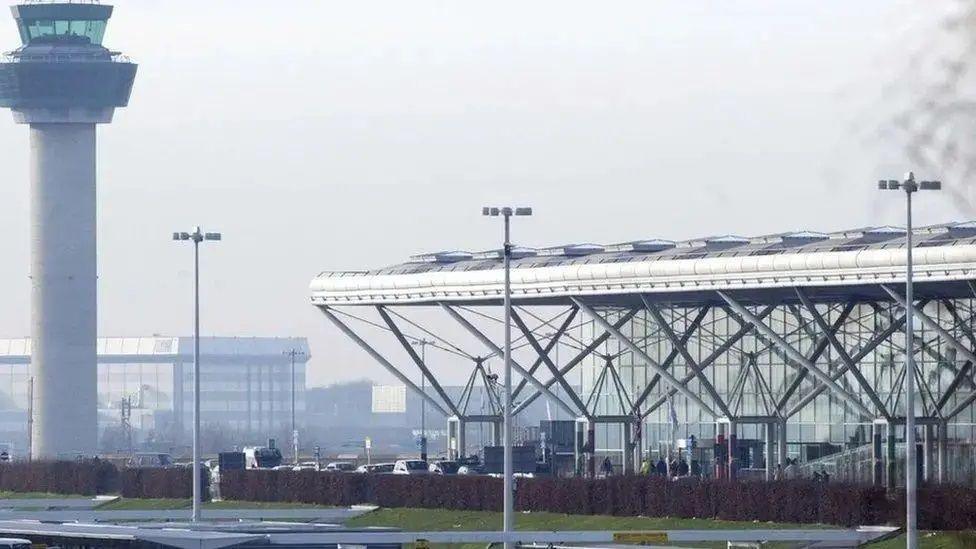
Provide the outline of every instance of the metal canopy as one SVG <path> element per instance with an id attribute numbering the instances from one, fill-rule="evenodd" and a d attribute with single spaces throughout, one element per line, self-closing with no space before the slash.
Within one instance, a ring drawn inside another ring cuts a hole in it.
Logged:
<path id="1" fill-rule="evenodd" d="M 957 420 L 976 403 L 976 338 L 972 326 L 976 314 L 976 232 L 967 224 L 945 224 L 917 230 L 915 305 L 920 335 L 915 344 L 919 369 L 912 373 L 904 372 L 903 310 L 904 231 L 860 229 L 831 234 L 796 232 L 746 239 L 711 238 L 659 246 L 639 245 L 655 239 L 587 248 L 588 254 L 565 253 L 564 247 L 538 248 L 513 262 L 512 276 L 515 329 L 513 362 L 519 378 L 512 409 L 518 415 L 542 394 L 562 409 L 592 424 L 651 422 L 707 423 L 718 421 L 746 424 L 760 416 L 769 424 L 799 421 L 817 403 L 838 407 L 827 424 L 870 425 L 874 420 L 894 424 L 906 415 L 900 387 L 906 375 L 914 375 L 924 384 L 918 424 L 944 425 Z M 362 319 L 369 335 L 348 323 L 337 326 L 389 370 L 393 371 L 413 390 L 418 368 L 436 390 L 437 372 L 422 363 L 406 342 L 427 335 L 437 338 L 438 366 L 462 371 L 469 380 L 478 379 L 479 360 L 500 357 L 502 270 L 495 250 L 449 263 L 419 255 L 413 262 L 374 271 L 322 273 L 311 284 L 311 301 L 336 323 L 331 311 L 381 311 L 381 321 Z M 382 357 L 370 343 L 383 337 L 408 351 L 401 359 Z M 437 390 L 445 406 L 463 421 L 477 421 L 477 416 L 466 417 L 466 403 L 449 401 L 444 391 Z M 441 320 L 394 322 L 388 312 L 405 320 L 421 308 L 439 312 Z M 574 387 L 570 382 L 583 368 L 592 374 L 589 387 Z M 442 327 L 459 324 L 467 339 L 451 340 Z"/>

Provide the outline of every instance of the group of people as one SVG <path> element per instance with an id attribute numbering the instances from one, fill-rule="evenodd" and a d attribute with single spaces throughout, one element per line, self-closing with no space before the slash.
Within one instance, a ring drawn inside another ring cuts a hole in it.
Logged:
<path id="1" fill-rule="evenodd" d="M 780 465 L 777 465 L 775 473 L 776 480 L 803 478 L 805 476 L 799 466 L 796 458 L 787 458 L 785 468 Z M 821 467 L 821 471 L 814 471 L 812 478 L 816 481 L 826 483 L 830 481 L 830 476 L 825 467 Z"/>
<path id="2" fill-rule="evenodd" d="M 692 461 L 690 466 L 683 456 L 676 459 L 672 458 L 669 464 L 661 457 L 656 464 L 649 458 L 643 462 L 640 471 L 641 475 L 651 475 L 669 477 L 701 476 L 701 469 L 698 461 Z"/>

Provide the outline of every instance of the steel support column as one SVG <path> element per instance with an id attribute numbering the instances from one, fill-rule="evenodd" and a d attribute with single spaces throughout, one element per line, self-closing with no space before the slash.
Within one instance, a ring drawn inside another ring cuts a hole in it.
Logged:
<path id="1" fill-rule="evenodd" d="M 407 387 L 419 395 L 444 416 L 452 415 L 434 399 L 428 395 L 418 387 L 387 360 L 353 331 L 334 314 L 328 307 L 320 306 L 319 310 L 349 338 L 355 342 L 377 362 Z"/>
<path id="2" fill-rule="evenodd" d="M 801 368 L 792 379 L 787 388 L 782 394 L 776 406 L 776 410 L 781 413 L 793 395 L 800 387 L 808 372 L 806 369 Z M 827 349 L 829 344 L 827 339 L 823 337 L 816 342 L 809 356 L 810 361 L 816 363 L 822 354 Z M 836 333 L 840 328 L 849 316 L 855 305 L 849 302 L 841 312 L 831 327 L 831 331 Z M 785 363 L 790 360 L 789 356 L 781 355 Z"/>
<path id="3" fill-rule="evenodd" d="M 748 322 L 743 321 L 741 327 L 699 364 L 702 369 L 706 368 L 710 365 L 746 335 L 754 330 L 753 324 Z M 677 391 L 670 387 L 665 394 L 652 404 L 643 412 L 642 417 L 646 417 L 667 401 L 667 399 L 675 395 Z M 653 386 L 649 384 L 645 389 L 641 397 L 635 401 L 635 406 L 640 406 L 649 394 Z M 760 320 L 769 315 L 776 307 L 771 305 L 765 308 L 757 317 Z M 697 376 L 693 371 L 681 379 L 681 383 L 685 385 Z M 677 351 L 673 352 L 677 355 Z"/>
<path id="4" fill-rule="evenodd" d="M 634 467 L 633 454 L 631 447 L 632 442 L 631 437 L 631 431 L 632 427 L 630 423 L 620 423 L 621 430 L 622 450 L 622 473 L 625 475 L 631 475 L 635 473 Z"/>
<path id="5" fill-rule="evenodd" d="M 586 304 L 577 298 L 571 298 L 574 303 L 588 316 L 604 329 L 609 332 L 619 341 L 632 351 L 636 357 L 657 373 L 670 385 L 696 404 L 707 414 L 715 416 L 715 412 L 697 395 L 680 382 L 671 374 L 664 369 L 638 346 L 614 327 L 605 319 Z"/>
<path id="6" fill-rule="evenodd" d="M 579 310 L 573 307 L 570 313 L 545 345 L 543 353 L 547 356 L 555 348 L 575 317 Z M 527 379 L 522 378 L 513 390 L 513 402 L 528 383 Z M 543 364 L 542 355 L 540 354 L 528 371 L 534 375 L 535 371 Z M 513 315 L 515 311 L 513 307 Z"/>
<path id="7" fill-rule="evenodd" d="M 728 465 L 728 478 L 731 480 L 735 480 L 740 466 L 737 454 L 737 425 L 734 421 L 730 420 L 728 424 Z"/>
<path id="8" fill-rule="evenodd" d="M 893 423 L 887 423 L 886 472 L 886 482 L 888 490 L 894 490 L 897 485 L 896 441 L 896 432 L 897 426 Z"/>
<path id="9" fill-rule="evenodd" d="M 699 328 L 702 322 L 710 309 L 710 307 L 702 307 L 680 338 L 681 345 L 686 345 L 691 337 Z M 659 375 L 655 374 L 651 380 L 634 402 L 634 408 L 633 412 L 637 413 L 639 409 L 656 386 L 660 379 Z M 672 363 L 679 355 L 678 348 L 673 348 L 661 363 L 663 368 L 669 368 Z M 705 363 L 699 365 L 703 368 L 707 366 Z"/>
<path id="10" fill-rule="evenodd" d="M 708 393 L 723 415 L 731 417 L 732 415 L 725 402 L 717 392 L 697 362 L 688 351 L 685 345 L 680 341 L 678 337 L 665 320 L 659 309 L 642 294 L 641 299 L 645 307 L 673 346 L 685 360 L 685 365 L 693 371 L 699 379 L 699 383 Z"/>
<path id="11" fill-rule="evenodd" d="M 936 456 L 932 446 L 935 442 L 935 425 L 922 425 L 922 479 L 926 482 L 933 482 L 935 475 L 935 468 L 931 458 Z"/>
<path id="12" fill-rule="evenodd" d="M 772 422 L 766 422 L 765 427 L 765 480 L 768 481 L 776 480 L 776 458 L 775 454 L 776 428 L 776 423 Z"/>
<path id="13" fill-rule="evenodd" d="M 884 483 L 884 455 L 883 448 L 884 428 L 887 423 L 876 421 L 872 425 L 872 484 L 876 486 L 882 486 Z"/>
<path id="14" fill-rule="evenodd" d="M 538 342 L 516 311 L 512 310 L 512 319 L 530 345 L 550 371 L 551 375 L 555 378 L 570 399 L 579 409 L 579 413 L 588 417 L 591 415 L 578 395 L 568 383 L 550 358 L 547 353 Z M 572 320 L 578 310 L 575 307 L 568 320 Z"/>
<path id="15" fill-rule="evenodd" d="M 904 315 L 893 321 L 894 322 L 873 338 L 854 355 L 850 358 L 854 363 L 858 363 L 862 359 L 890 337 L 893 333 L 899 330 L 905 322 L 905 317 Z M 785 414 L 787 418 L 791 417 L 798 413 L 824 391 L 827 389 L 827 385 L 819 385 L 806 395 L 794 406 Z M 843 376 L 847 371 L 846 366 L 842 366 L 832 373 L 831 379 L 835 381 Z"/>
<path id="16" fill-rule="evenodd" d="M 420 356 L 403 334 L 391 317 L 384 306 L 377 306 L 376 308 L 379 314 L 401 345 L 407 352 L 419 369 L 424 377 L 431 385 L 449 408 L 451 413 L 456 416 L 460 416 L 461 414 L 455 404 L 442 387 L 434 375 L 433 376 Z"/>
<path id="17" fill-rule="evenodd" d="M 448 433 L 447 442 L 447 450 L 448 458 L 454 460 L 464 456 L 466 445 L 466 423 L 463 418 L 456 416 L 450 416 L 447 420 Z"/>
<path id="18" fill-rule="evenodd" d="M 852 408 L 863 416 L 873 418 L 874 416 L 860 401 L 837 384 L 831 377 L 816 366 L 778 334 L 764 323 L 757 321 L 755 315 L 723 291 L 716 292 L 732 309 L 755 325 L 757 330 L 763 333 L 769 338 L 782 350 L 788 353 L 794 361 L 801 365 L 828 387 L 840 398 L 850 404 Z"/>
<path id="19" fill-rule="evenodd" d="M 564 376 L 593 352 L 608 339 L 612 336 L 606 331 L 589 344 L 559 370 L 560 375 Z M 513 410 L 513 414 L 517 414 L 523 410 L 543 393 L 537 390 L 536 392 L 530 395 L 525 399 Z M 637 309 L 631 309 L 616 322 L 614 324 L 615 327 L 620 328 L 632 319 L 637 314 Z M 547 388 L 556 383 L 556 379 L 552 378 L 542 384 Z"/>
<path id="20" fill-rule="evenodd" d="M 783 468 L 784 472 L 787 465 L 788 453 L 787 422 L 785 418 L 777 423 L 778 435 L 778 463 Z"/>
<path id="21" fill-rule="evenodd" d="M 443 302 L 439 304 L 444 310 L 470 333 L 478 339 L 493 352 L 499 356 L 503 356 L 503 350 L 494 343 L 482 332 L 469 321 L 461 315 L 451 306 Z M 526 370 L 512 358 L 511 362 L 512 368 L 516 371 L 525 379 L 554 402 L 566 411 L 570 416 L 574 416 L 578 413 L 574 410 Z M 513 409 L 513 416 L 515 412 Z"/>
<path id="22" fill-rule="evenodd" d="M 937 480 L 940 485 L 949 481 L 947 468 L 948 460 L 948 421 L 940 421 L 938 427 L 938 439 L 937 458 L 938 462 L 937 471 Z"/>
<path id="23" fill-rule="evenodd" d="M 860 371 L 857 365 L 837 338 L 817 309 L 815 305 L 801 288 L 793 288 L 800 300 L 812 316 L 815 322 L 848 370 L 855 378 L 861 390 L 865 392 L 877 409 L 877 411 L 887 419 L 890 419 L 890 415 L 877 393 Z"/>

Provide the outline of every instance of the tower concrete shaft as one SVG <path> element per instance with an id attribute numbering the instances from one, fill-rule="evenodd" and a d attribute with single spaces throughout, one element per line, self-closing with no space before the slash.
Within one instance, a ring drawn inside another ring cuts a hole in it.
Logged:
<path id="1" fill-rule="evenodd" d="M 96 124 L 111 122 L 115 107 L 127 105 L 137 67 L 100 44 L 113 7 L 105 5 L 50 2 L 18 5 L 11 7 L 23 44 L 0 64 L 0 107 L 11 108 L 16 122 L 30 126 L 31 265 L 32 343 L 31 372 L 34 379 L 31 456 L 43 459 L 73 458 L 93 455 L 97 449 L 97 417 Z"/>
<path id="2" fill-rule="evenodd" d="M 89 455 L 95 453 L 97 440 L 96 301 L 96 220 L 95 123 L 41 123 L 30 125 L 31 167 L 31 199 L 32 363 L 31 368 L 35 381 L 33 434 L 33 455 L 47 458 L 66 457 L 74 453 Z"/>

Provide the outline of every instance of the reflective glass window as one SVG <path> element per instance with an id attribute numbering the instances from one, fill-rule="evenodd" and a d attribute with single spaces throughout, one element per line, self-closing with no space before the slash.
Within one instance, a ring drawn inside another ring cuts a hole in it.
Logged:
<path id="1" fill-rule="evenodd" d="M 59 20 L 40 19 L 25 22 L 21 30 L 22 38 L 26 38 L 28 42 L 73 41 L 100 45 L 103 39 L 107 23 L 103 20 Z"/>

